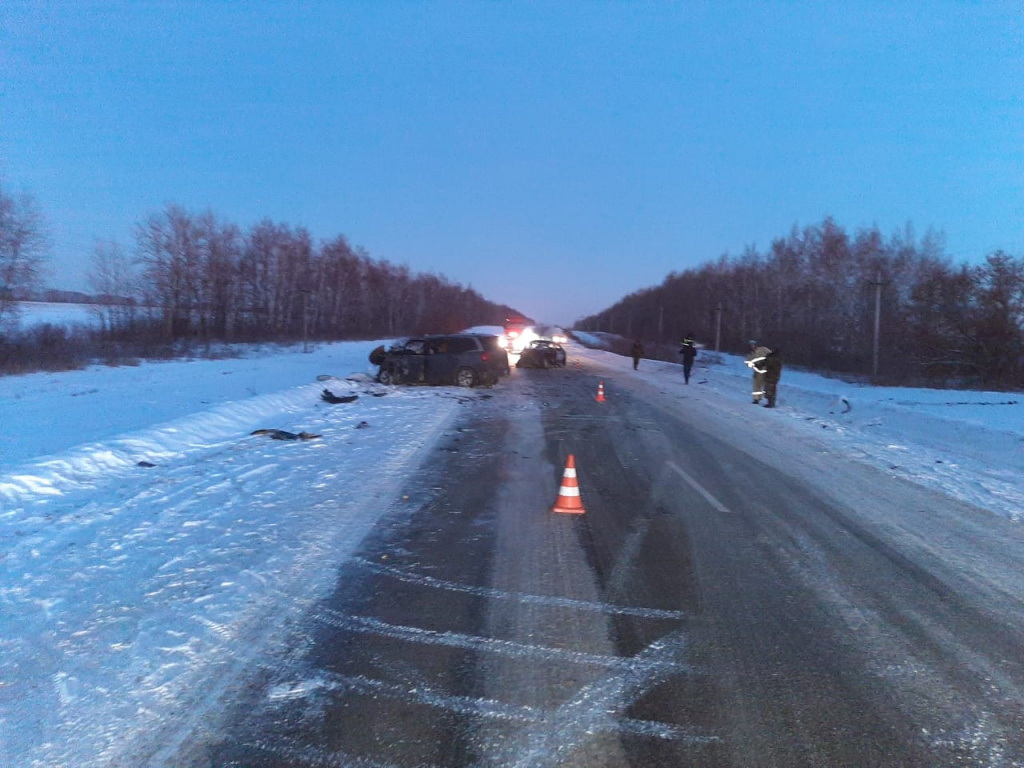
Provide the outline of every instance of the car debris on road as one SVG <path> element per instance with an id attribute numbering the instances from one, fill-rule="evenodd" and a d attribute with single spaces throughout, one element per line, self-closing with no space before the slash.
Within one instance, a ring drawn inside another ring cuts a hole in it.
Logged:
<path id="1" fill-rule="evenodd" d="M 357 394 L 342 396 L 335 395 L 331 390 L 325 388 L 321 395 L 321 399 L 326 402 L 332 404 L 344 404 L 351 403 L 357 400 L 359 396 Z"/>
<path id="2" fill-rule="evenodd" d="M 275 429 L 259 429 L 249 433 L 252 435 L 265 435 L 276 440 L 308 440 L 320 438 L 322 435 L 305 432 L 294 433 L 283 430 Z"/>

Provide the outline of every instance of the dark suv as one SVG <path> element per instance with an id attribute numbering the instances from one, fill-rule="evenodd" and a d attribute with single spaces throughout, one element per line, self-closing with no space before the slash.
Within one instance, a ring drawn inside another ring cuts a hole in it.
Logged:
<path id="1" fill-rule="evenodd" d="M 385 384 L 453 384 L 466 387 L 472 387 L 481 384 L 490 385 L 509 372 L 507 353 L 499 346 L 497 337 L 479 334 L 447 334 L 413 337 L 386 350 L 379 364 L 378 380 Z"/>

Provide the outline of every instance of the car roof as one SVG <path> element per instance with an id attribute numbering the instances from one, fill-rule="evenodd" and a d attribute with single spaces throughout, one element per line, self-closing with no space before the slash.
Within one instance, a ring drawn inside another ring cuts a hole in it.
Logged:
<path id="1" fill-rule="evenodd" d="M 453 333 L 424 334 L 415 338 L 450 338 L 454 337 L 473 338 L 483 338 L 494 337 L 489 334 L 465 332 L 455 332 Z"/>
<path id="2" fill-rule="evenodd" d="M 469 338 L 485 340 L 490 339 L 497 340 L 498 337 L 490 334 L 458 332 L 459 333 L 435 334 L 426 334 L 410 336 L 400 339 L 399 343 L 403 345 L 416 341 L 427 341 L 443 339 L 460 338 Z"/>
<path id="3" fill-rule="evenodd" d="M 439 333 L 441 334 L 425 334 L 406 337 L 405 342 L 420 340 L 429 340 L 446 339 L 456 337 L 470 337 L 474 334 L 457 333 L 447 334 Z"/>

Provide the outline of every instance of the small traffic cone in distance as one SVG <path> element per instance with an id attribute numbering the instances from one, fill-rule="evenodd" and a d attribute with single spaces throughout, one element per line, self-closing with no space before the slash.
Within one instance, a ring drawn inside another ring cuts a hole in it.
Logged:
<path id="1" fill-rule="evenodd" d="M 598 391 L 597 395 L 595 399 L 598 402 L 606 402 L 603 385 L 603 381 L 599 381 Z"/>
<path id="2" fill-rule="evenodd" d="M 576 472 L 574 454 L 569 454 L 564 471 L 562 482 L 557 500 L 552 510 L 557 513 L 580 514 L 586 513 L 580 496 Z"/>

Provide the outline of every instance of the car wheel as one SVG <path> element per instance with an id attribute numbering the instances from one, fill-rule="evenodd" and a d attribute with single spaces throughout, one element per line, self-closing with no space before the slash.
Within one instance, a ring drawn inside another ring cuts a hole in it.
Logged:
<path id="1" fill-rule="evenodd" d="M 455 379 L 456 385 L 462 387 L 471 387 L 475 386 L 477 379 L 476 373 L 471 368 L 463 367 L 456 372 Z"/>
<path id="2" fill-rule="evenodd" d="M 396 383 L 394 374 L 386 369 L 381 369 L 379 373 L 377 378 L 380 383 L 386 385 L 391 385 Z"/>

